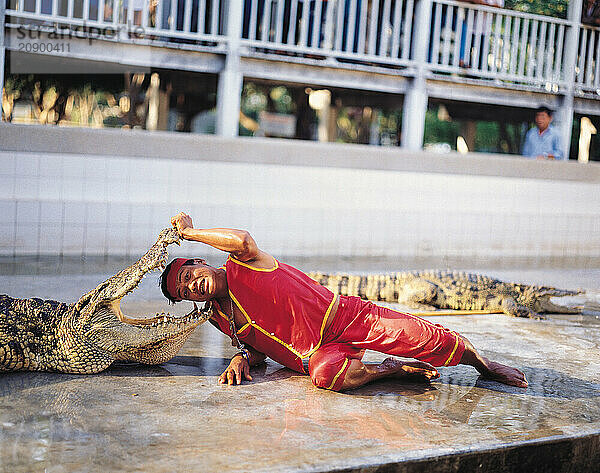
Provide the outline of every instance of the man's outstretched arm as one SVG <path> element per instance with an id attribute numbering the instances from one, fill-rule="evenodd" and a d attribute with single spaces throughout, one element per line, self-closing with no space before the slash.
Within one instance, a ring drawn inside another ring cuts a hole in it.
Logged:
<path id="1" fill-rule="evenodd" d="M 251 235 L 245 230 L 222 228 L 200 229 L 194 228 L 191 217 L 182 212 L 171 218 L 171 222 L 177 229 L 181 237 L 186 240 L 194 241 L 203 243 L 215 248 L 232 254 L 236 259 L 246 262 L 256 261 L 262 259 L 268 259 L 268 264 L 272 263 L 272 258 L 268 255 L 260 250 Z"/>

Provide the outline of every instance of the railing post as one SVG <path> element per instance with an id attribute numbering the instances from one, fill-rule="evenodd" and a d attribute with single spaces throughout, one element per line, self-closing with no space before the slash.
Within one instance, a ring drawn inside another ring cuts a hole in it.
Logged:
<path id="1" fill-rule="evenodd" d="M 565 85 L 560 107 L 557 112 L 558 126 L 562 140 L 563 155 L 565 160 L 569 159 L 573 120 L 574 106 L 575 80 L 575 72 L 578 54 L 580 29 L 580 23 L 583 0 L 569 0 L 568 15 L 569 27 L 566 34 L 565 45 L 563 55 L 564 58 L 562 75 Z"/>
<path id="2" fill-rule="evenodd" d="M 229 0 L 229 8 L 225 9 L 227 22 L 228 47 L 223 70 L 219 73 L 217 96 L 217 116 L 216 131 L 219 136 L 234 137 L 238 135 L 243 78 L 240 68 L 240 43 L 242 31 L 243 0 Z"/>
<path id="3" fill-rule="evenodd" d="M 415 66 L 415 74 L 404 99 L 402 123 L 402 137 L 401 141 L 402 147 L 412 151 L 417 151 L 422 149 L 423 144 L 425 121 L 428 103 L 428 96 L 426 84 L 428 69 L 427 65 L 430 29 L 432 6 L 432 0 L 419 0 L 415 8 L 415 27 L 413 41 L 413 58 Z"/>

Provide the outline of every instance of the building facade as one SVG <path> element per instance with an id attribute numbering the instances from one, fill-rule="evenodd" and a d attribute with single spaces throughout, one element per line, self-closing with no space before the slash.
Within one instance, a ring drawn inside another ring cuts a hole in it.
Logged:
<path id="1" fill-rule="evenodd" d="M 5 31 L 0 51 L 6 72 L 51 72 L 98 73 L 129 71 L 151 72 L 155 68 L 202 73 L 217 77 L 215 133 L 228 138 L 239 134 L 242 89 L 245 81 L 288 84 L 307 91 L 306 101 L 319 117 L 319 141 L 335 141 L 330 124 L 336 105 L 331 96 L 317 96 L 321 89 L 380 94 L 395 99 L 404 117 L 397 141 L 408 150 L 422 149 L 426 112 L 431 103 L 445 103 L 452 110 L 476 114 L 483 104 L 501 110 L 531 110 L 543 103 L 555 110 L 565 156 L 569 155 L 573 122 L 581 116 L 600 116 L 600 28 L 581 23 L 582 0 L 570 1 L 567 19 L 562 19 L 448 0 L 10 0 L 2 17 Z M 146 129 L 164 129 L 167 118 L 161 111 L 161 86 L 155 77 L 156 98 L 149 97 Z M 286 117 L 265 114 L 260 121 L 277 136 L 287 136 L 289 127 L 301 128 L 302 124 L 286 122 Z M 295 132 L 302 137 L 311 133 Z"/>

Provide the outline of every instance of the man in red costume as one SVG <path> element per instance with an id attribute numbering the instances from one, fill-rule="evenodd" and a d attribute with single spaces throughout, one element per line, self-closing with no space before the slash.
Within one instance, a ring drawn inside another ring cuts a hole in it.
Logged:
<path id="1" fill-rule="evenodd" d="M 235 355 L 219 379 L 219 383 L 240 384 L 243 379 L 251 380 L 250 367 L 263 362 L 266 356 L 298 372 L 306 373 L 305 362 L 308 361 L 308 371 L 315 386 L 338 391 L 356 388 L 374 380 L 387 377 L 416 377 L 427 380 L 440 377 L 434 366 L 471 365 L 487 378 L 518 387 L 527 387 L 525 376 L 520 370 L 491 361 L 480 355 L 466 338 L 441 326 L 412 315 L 398 312 L 351 296 L 337 296 L 295 268 L 280 262 L 260 249 L 247 231 L 228 229 L 195 229 L 189 215 L 181 213 L 171 219 L 182 238 L 203 243 L 231 254 L 223 268 L 210 267 L 204 260 L 177 258 L 168 265 L 161 277 L 161 289 L 170 302 L 185 300 L 211 303 L 214 310 L 210 322 L 241 345 L 241 352 Z M 366 349 L 402 357 L 416 358 L 421 361 L 405 362 L 392 357 L 379 364 L 364 364 L 361 360 Z"/>

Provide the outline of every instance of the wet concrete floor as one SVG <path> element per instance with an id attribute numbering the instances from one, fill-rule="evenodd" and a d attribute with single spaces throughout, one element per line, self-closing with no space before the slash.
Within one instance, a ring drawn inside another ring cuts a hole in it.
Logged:
<path id="1" fill-rule="evenodd" d="M 442 377 L 428 385 L 385 380 L 344 394 L 315 389 L 309 379 L 271 361 L 252 370 L 254 380 L 241 386 L 218 386 L 217 378 L 234 352 L 228 340 L 209 324 L 199 327 L 174 360 L 159 366 L 117 365 L 98 375 L 83 376 L 48 373 L 12 373 L 0 375 L 0 472 L 72 472 L 105 471 L 152 472 L 191 471 L 201 472 L 308 471 L 352 470 L 361 467 L 371 471 L 382 465 L 439 458 L 446 455 L 490 451 L 545 441 L 600 435 L 600 314 L 552 315 L 545 321 L 512 318 L 502 315 L 428 317 L 467 336 L 487 357 L 522 368 L 531 384 L 526 391 L 484 380 L 470 367 L 441 368 Z M 15 274 L 5 269 L 0 277 L 0 292 L 16 297 L 38 296 L 71 302 L 109 274 Z M 528 282 L 553 284 L 568 288 L 600 289 L 600 270 L 511 270 L 485 271 L 491 275 Z M 133 315 L 151 314 L 166 308 L 153 280 L 148 282 L 124 301 L 125 311 Z M 366 361 L 381 361 L 385 356 L 368 352 Z M 556 471 L 568 471 L 568 455 L 558 467 Z M 419 471 L 433 471 L 424 462 Z"/>

